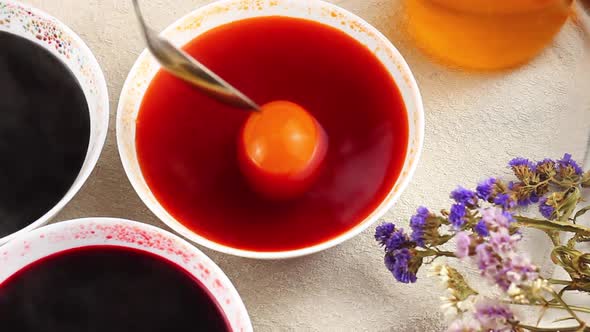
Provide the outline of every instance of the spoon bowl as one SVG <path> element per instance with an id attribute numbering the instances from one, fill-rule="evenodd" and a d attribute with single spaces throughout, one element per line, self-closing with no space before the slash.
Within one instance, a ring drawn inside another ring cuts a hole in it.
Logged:
<path id="1" fill-rule="evenodd" d="M 217 251 L 239 256 L 261 259 L 276 259 L 289 258 L 312 254 L 335 246 L 357 235 L 378 221 L 394 204 L 408 185 L 417 166 L 423 143 L 424 131 L 424 118 L 422 101 L 419 90 L 411 71 L 404 59 L 391 42 L 376 29 L 357 16 L 335 5 L 319 0 L 302 1 L 282 0 L 264 1 L 222 0 L 198 9 L 175 22 L 161 34 L 174 45 L 183 46 L 209 31 L 224 25 L 247 19 L 274 16 L 310 20 L 339 30 L 355 40 L 372 52 L 375 58 L 396 84 L 405 108 L 406 116 L 403 121 L 407 121 L 407 145 L 403 152 L 399 176 L 388 185 L 389 189 L 365 217 L 360 220 L 351 228 L 335 237 L 310 245 L 299 248 L 279 251 L 266 251 L 247 249 L 220 243 L 190 229 L 166 209 L 148 185 L 138 158 L 136 140 L 138 136 L 136 123 L 144 97 L 154 78 L 161 68 L 158 62 L 146 51 L 142 53 L 130 73 L 121 94 L 117 116 L 117 137 L 119 150 L 124 167 L 132 185 L 144 203 L 165 223 L 179 233 L 192 241 Z"/>
<path id="2" fill-rule="evenodd" d="M 98 161 L 108 133 L 109 117 L 109 99 L 106 81 L 102 70 L 93 53 L 79 36 L 63 23 L 46 13 L 36 8 L 11 0 L 0 0 L 0 30 L 30 41 L 43 48 L 62 62 L 74 75 L 86 99 L 90 118 L 90 138 L 84 161 L 78 175 L 65 195 L 43 215 L 36 220 L 31 220 L 27 226 L 11 234 L 0 235 L 0 245 L 1 245 L 22 234 L 32 230 L 47 223 L 65 207 L 82 187 L 90 175 Z"/>

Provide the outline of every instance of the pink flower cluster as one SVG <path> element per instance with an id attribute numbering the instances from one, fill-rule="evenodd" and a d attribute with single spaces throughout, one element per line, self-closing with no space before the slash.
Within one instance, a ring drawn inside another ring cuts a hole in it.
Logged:
<path id="1" fill-rule="evenodd" d="M 457 257 L 462 258 L 469 256 L 473 256 L 483 276 L 491 282 L 496 284 L 506 292 L 512 284 L 518 286 L 524 283 L 535 281 L 538 277 L 538 268 L 532 264 L 529 258 L 517 251 L 517 246 L 522 237 L 519 233 L 511 234 L 510 225 L 512 222 L 512 216 L 508 213 L 499 208 L 493 207 L 481 211 L 482 216 L 481 221 L 487 228 L 489 235 L 485 237 L 462 232 L 456 235 L 457 245 L 455 253 Z"/>
<path id="2" fill-rule="evenodd" d="M 509 306 L 498 302 L 487 299 L 482 299 L 475 304 L 474 312 L 470 315 L 465 315 L 460 319 L 455 320 L 448 328 L 446 332 L 477 332 L 481 331 L 502 332 L 514 331 L 514 327 L 511 323 L 515 320 L 515 317 Z"/>

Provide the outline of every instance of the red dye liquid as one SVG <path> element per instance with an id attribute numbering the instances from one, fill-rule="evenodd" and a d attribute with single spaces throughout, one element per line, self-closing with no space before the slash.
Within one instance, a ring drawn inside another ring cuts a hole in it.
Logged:
<path id="1" fill-rule="evenodd" d="M 248 114 L 214 101 L 183 82 L 164 72 L 157 73 L 144 98 L 137 122 L 136 147 L 143 174 L 151 190 L 168 212 L 193 231 L 210 240 L 236 248 L 257 251 L 278 251 L 299 249 L 331 239 L 354 227 L 377 207 L 391 189 L 402 168 L 408 141 L 407 114 L 398 89 L 387 70 L 367 48 L 340 31 L 311 21 L 281 17 L 266 17 L 240 21 L 214 29 L 195 39 L 184 49 L 261 104 L 277 100 L 288 100 L 304 107 L 323 127 L 328 137 L 329 147 L 321 172 L 312 187 L 297 199 L 281 202 L 268 200 L 253 191 L 240 171 L 236 154 L 237 137 Z"/>
<path id="2" fill-rule="evenodd" d="M 185 270 L 171 262 L 149 253 L 121 247 L 98 246 L 74 249 L 54 254 L 24 268 L 0 285 L 0 325 L 3 331 L 38 332 L 121 332 L 140 331 L 144 332 L 173 331 L 230 331 L 224 314 L 205 288 Z"/>

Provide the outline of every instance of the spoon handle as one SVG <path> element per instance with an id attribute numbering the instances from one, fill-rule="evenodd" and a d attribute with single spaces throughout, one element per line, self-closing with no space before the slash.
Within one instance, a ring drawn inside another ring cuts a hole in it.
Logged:
<path id="1" fill-rule="evenodd" d="M 211 97 L 235 107 L 250 110 L 259 110 L 259 106 L 244 94 L 224 80 L 204 65 L 192 57 L 184 51 L 174 46 L 167 40 L 161 37 L 146 24 L 139 6 L 138 0 L 133 0 L 134 9 L 149 50 L 151 53 L 165 69 L 174 75 L 192 84 Z"/>

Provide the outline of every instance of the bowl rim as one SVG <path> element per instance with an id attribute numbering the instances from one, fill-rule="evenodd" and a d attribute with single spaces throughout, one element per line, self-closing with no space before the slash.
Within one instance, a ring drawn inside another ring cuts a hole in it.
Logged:
<path id="1" fill-rule="evenodd" d="M 92 146 L 88 145 L 86 158 L 76 178 L 68 190 L 55 205 L 42 216 L 25 227 L 7 235 L 0 237 L 0 246 L 21 235 L 48 223 L 73 199 L 87 181 L 91 174 L 94 170 L 102 153 L 106 140 L 108 132 L 110 113 L 110 101 L 108 89 L 104 72 L 94 54 L 82 38 L 64 23 L 58 19 L 42 10 L 30 5 L 14 0 L 0 0 L 0 2 L 4 2 L 27 10 L 34 14 L 35 16 L 51 22 L 59 26 L 60 29 L 76 42 L 77 46 L 82 52 L 88 56 L 89 64 L 97 69 L 96 84 L 98 88 L 103 91 L 103 97 L 101 101 L 104 114 L 106 114 L 99 123 L 99 127 L 103 128 L 96 137 L 94 143 L 95 148 L 93 153 L 89 153 Z M 46 45 L 39 43 L 36 43 L 47 50 L 51 50 Z M 31 39 L 16 33 L 17 36 L 30 40 Z M 64 64 L 71 70 L 70 65 L 64 62 Z M 89 108 L 88 113 L 93 112 L 89 104 Z M 9 30 L 0 29 L 0 30 L 14 33 Z M 81 87 L 85 83 L 78 81 Z"/>
<path id="2" fill-rule="evenodd" d="M 399 71 L 404 75 L 411 94 L 411 98 L 415 106 L 416 113 L 414 119 L 416 132 L 415 137 L 416 141 L 414 157 L 405 175 L 400 174 L 392 185 L 389 193 L 372 212 L 355 226 L 342 234 L 323 242 L 307 247 L 293 250 L 277 251 L 258 251 L 235 248 L 212 241 L 194 232 L 173 217 L 170 221 L 166 216 L 161 214 L 159 208 L 164 209 L 159 202 L 153 204 L 138 182 L 134 179 L 131 161 L 123 151 L 125 151 L 123 132 L 124 124 L 123 114 L 125 110 L 125 101 L 135 74 L 142 64 L 142 60 L 150 56 L 148 49 L 143 50 L 132 67 L 124 83 L 119 100 L 116 119 L 116 131 L 118 151 L 126 174 L 132 186 L 145 205 L 165 224 L 184 237 L 195 243 L 225 254 L 248 258 L 265 260 L 288 259 L 314 254 L 336 246 L 358 235 L 374 224 L 388 211 L 392 208 L 409 184 L 415 172 L 423 150 L 425 125 L 423 100 L 417 83 L 413 74 L 404 58 L 391 41 L 387 38 L 377 29 L 360 17 L 341 7 L 322 0 L 310 0 L 317 6 L 340 13 L 350 20 L 359 24 L 371 34 L 375 36 L 378 41 L 390 51 L 398 66 Z M 219 0 L 198 8 L 179 18 L 162 31 L 162 35 L 172 32 L 185 21 L 192 17 L 216 8 L 222 8 L 242 0 Z M 410 144 L 408 143 L 404 164 L 409 157 Z M 412 120 L 408 114 L 408 124 Z M 274 1 L 278 3 L 290 0 Z M 132 149 L 136 153 L 135 144 Z M 145 180 L 140 171 L 140 177 Z M 139 98 L 141 103 L 142 94 Z M 407 102 L 404 103 L 407 108 Z"/>
<path id="3" fill-rule="evenodd" d="M 32 249 L 37 241 L 51 241 L 49 236 L 45 236 L 46 233 L 55 234 L 66 233 L 70 231 L 80 231 L 84 229 L 91 229 L 94 225 L 115 227 L 120 226 L 126 229 L 137 229 L 161 236 L 172 241 L 172 246 L 186 250 L 200 261 L 223 286 L 231 299 L 231 306 L 237 309 L 237 314 L 243 324 L 242 332 L 251 332 L 253 329 L 247 309 L 239 293 L 227 275 L 214 261 L 199 249 L 181 237 L 165 229 L 148 224 L 123 218 L 105 217 L 84 217 L 51 224 L 21 235 L 3 247 L 4 252 L 22 252 L 21 244 Z M 120 240 L 112 244 L 101 242 L 101 236 L 93 233 L 91 237 L 95 240 L 89 241 L 85 239 L 60 239 L 56 241 L 71 241 L 72 243 L 58 249 L 52 248 L 48 250 L 24 265 L 7 274 L 6 278 L 0 280 L 0 284 L 26 267 L 52 255 L 73 249 L 98 246 L 117 247 L 129 248 L 149 253 L 171 262 L 180 267 L 198 281 L 201 286 L 207 289 L 212 299 L 222 309 L 224 316 L 228 316 L 226 310 L 230 304 L 220 302 L 213 294 L 211 290 L 199 276 L 184 265 L 174 261 L 170 258 L 176 251 L 169 252 L 146 245 L 139 246 L 134 243 Z M 226 317 L 227 322 L 232 329 L 232 322 Z M 43 251 L 45 247 L 37 250 Z"/>

